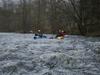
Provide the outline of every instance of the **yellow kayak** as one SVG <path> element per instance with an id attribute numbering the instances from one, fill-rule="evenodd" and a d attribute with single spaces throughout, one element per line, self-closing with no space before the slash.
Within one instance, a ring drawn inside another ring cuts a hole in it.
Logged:
<path id="1" fill-rule="evenodd" d="M 64 39 L 64 37 L 63 36 L 59 36 L 59 37 L 56 38 L 58 39 Z"/>

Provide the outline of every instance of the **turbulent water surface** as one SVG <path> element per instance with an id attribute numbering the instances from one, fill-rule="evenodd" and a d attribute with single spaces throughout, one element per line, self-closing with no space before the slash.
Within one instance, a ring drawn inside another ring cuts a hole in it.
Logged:
<path id="1" fill-rule="evenodd" d="M 100 38 L 95 38 L 78 36 L 74 36 L 68 35 L 64 40 L 50 39 L 40 39 L 34 40 L 32 34 L 24 34 L 6 33 L 0 33 L 0 75 L 100 75 Z"/>

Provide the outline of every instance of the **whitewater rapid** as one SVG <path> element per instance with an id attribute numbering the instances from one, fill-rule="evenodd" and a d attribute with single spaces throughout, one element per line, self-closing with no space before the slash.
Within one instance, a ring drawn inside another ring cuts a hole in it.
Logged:
<path id="1" fill-rule="evenodd" d="M 100 75 L 100 38 L 87 37 L 71 35 L 67 35 L 65 39 L 64 40 L 50 39 L 38 39 L 34 40 L 33 37 L 35 35 L 31 34 L 27 34 L 9 33 L 0 33 L 0 75 Z M 49 37 L 53 35 L 47 35 Z"/>

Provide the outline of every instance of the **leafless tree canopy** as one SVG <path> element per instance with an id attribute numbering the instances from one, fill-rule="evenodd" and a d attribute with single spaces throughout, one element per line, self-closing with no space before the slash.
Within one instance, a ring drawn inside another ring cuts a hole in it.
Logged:
<path id="1" fill-rule="evenodd" d="M 44 33 L 57 33 L 58 30 L 61 29 L 65 30 L 68 34 L 73 34 L 90 35 L 100 35 L 100 29 L 99 31 L 100 25 L 100 0 L 16 0 L 18 1 L 10 0 L 1 0 L 0 13 L 0 31 L 5 32 L 5 31 L 10 32 L 22 32 L 26 33 L 31 31 L 35 32 L 39 29 Z"/>

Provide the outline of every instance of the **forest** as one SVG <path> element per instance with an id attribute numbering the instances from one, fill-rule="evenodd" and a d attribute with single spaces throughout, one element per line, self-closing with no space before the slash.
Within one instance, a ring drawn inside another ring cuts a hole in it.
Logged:
<path id="1" fill-rule="evenodd" d="M 50 33 L 54 34 L 57 33 L 58 30 L 61 29 L 65 30 L 67 33 L 68 34 L 72 34 L 83 35 L 88 36 L 86 35 L 93 36 L 100 36 L 100 4 L 100 0 L 0 0 L 0 32 L 11 32 L 26 33 L 30 33 L 31 30 L 34 34 L 39 29 L 44 33 Z"/>

